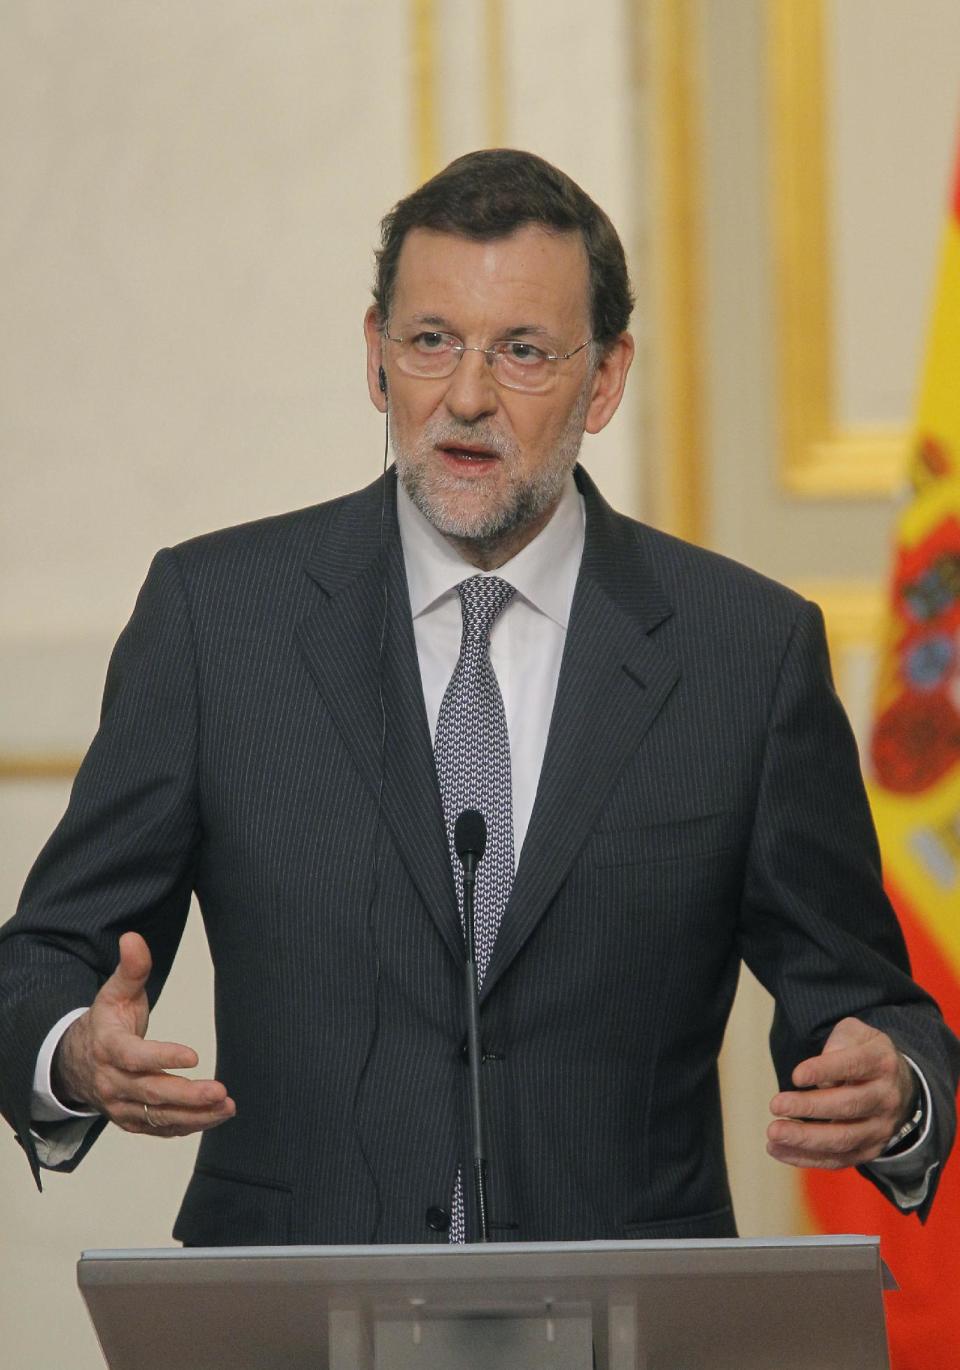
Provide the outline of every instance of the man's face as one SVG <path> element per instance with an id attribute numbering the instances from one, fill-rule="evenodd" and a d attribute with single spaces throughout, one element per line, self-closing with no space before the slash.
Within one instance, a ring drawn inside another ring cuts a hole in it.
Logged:
<path id="1" fill-rule="evenodd" d="M 376 380 L 379 366 L 386 372 L 392 445 L 400 478 L 417 506 L 439 531 L 455 541 L 501 552 L 497 564 L 520 549 L 544 526 L 557 504 L 564 479 L 576 461 L 583 432 L 601 429 L 617 407 L 629 360 L 626 338 L 614 350 L 613 376 L 609 358 L 590 366 L 590 348 L 556 364 L 556 382 L 547 393 L 525 393 L 501 386 L 483 354 L 466 351 L 451 376 L 429 379 L 404 373 L 396 364 L 396 345 L 381 337 L 375 310 L 369 310 L 365 324 L 371 397 L 381 409 L 385 405 Z M 454 335 L 467 346 L 482 347 L 513 337 L 562 356 L 590 338 L 588 267 L 582 242 L 578 234 L 553 234 L 529 225 L 502 239 L 482 242 L 424 229 L 410 231 L 401 250 L 387 331 L 396 338 L 437 330 Z"/>

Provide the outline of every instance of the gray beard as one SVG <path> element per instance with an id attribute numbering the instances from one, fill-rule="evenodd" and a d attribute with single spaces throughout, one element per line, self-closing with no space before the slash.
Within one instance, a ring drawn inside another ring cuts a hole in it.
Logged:
<path id="1" fill-rule="evenodd" d="M 439 533 L 488 554 L 519 530 L 535 522 L 558 503 L 566 480 L 576 463 L 581 446 L 587 402 L 586 386 L 555 446 L 549 463 L 529 480 L 512 479 L 507 496 L 499 506 L 477 514 L 460 514 L 453 506 L 455 497 L 466 484 L 455 476 L 429 467 L 429 458 L 437 445 L 471 442 L 487 447 L 508 462 L 515 453 L 514 445 L 498 434 L 484 431 L 482 423 L 475 427 L 450 423 L 425 430 L 412 454 L 404 450 L 391 432 L 391 445 L 399 479 L 415 507 Z"/>

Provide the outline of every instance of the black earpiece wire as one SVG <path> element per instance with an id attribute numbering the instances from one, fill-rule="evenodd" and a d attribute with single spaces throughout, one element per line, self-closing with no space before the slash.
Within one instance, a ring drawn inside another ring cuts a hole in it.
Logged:
<path id="1" fill-rule="evenodd" d="M 382 826 L 382 806 L 385 778 L 385 753 L 387 726 L 383 681 L 383 669 L 389 609 L 389 579 L 385 556 L 385 524 L 389 446 L 389 410 L 385 414 L 385 430 L 381 485 L 381 498 L 378 543 L 378 553 L 383 585 L 382 613 L 378 649 L 377 685 L 381 720 L 376 818 L 373 845 L 373 870 L 371 890 L 366 909 L 365 925 L 366 939 L 373 956 L 375 968 L 375 997 L 373 1029 L 357 1079 L 353 1102 L 354 1124 L 358 1145 L 376 1194 L 377 1215 L 370 1241 L 376 1241 L 383 1210 L 383 1199 L 376 1173 L 365 1150 L 357 1118 L 357 1109 L 363 1082 L 380 1030 L 379 996 L 381 971 L 373 920 L 375 904 L 380 884 L 380 842 Z M 386 377 L 381 365 L 378 376 L 381 392 L 386 395 Z"/>

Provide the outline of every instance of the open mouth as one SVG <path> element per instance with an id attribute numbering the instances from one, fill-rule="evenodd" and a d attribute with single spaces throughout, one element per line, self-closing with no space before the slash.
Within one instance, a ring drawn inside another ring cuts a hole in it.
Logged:
<path id="1" fill-rule="evenodd" d="M 479 467 L 490 464 L 499 460 L 497 454 L 491 450 L 479 447 L 465 446 L 457 444 L 441 445 L 437 449 L 446 460 L 461 466 Z"/>

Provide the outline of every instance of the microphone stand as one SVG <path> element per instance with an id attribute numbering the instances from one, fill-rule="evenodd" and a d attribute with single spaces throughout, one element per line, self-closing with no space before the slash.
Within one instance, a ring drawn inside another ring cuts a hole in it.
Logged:
<path id="1" fill-rule="evenodd" d="M 474 930 L 474 896 L 478 855 L 472 851 L 462 853 L 463 875 L 464 928 L 466 950 L 465 975 L 465 989 L 467 1028 L 467 1048 L 470 1085 L 470 1112 L 473 1141 L 473 1172 L 481 1242 L 489 1242 L 486 1194 L 486 1161 L 482 1127 L 481 1068 L 478 992 Z"/>

